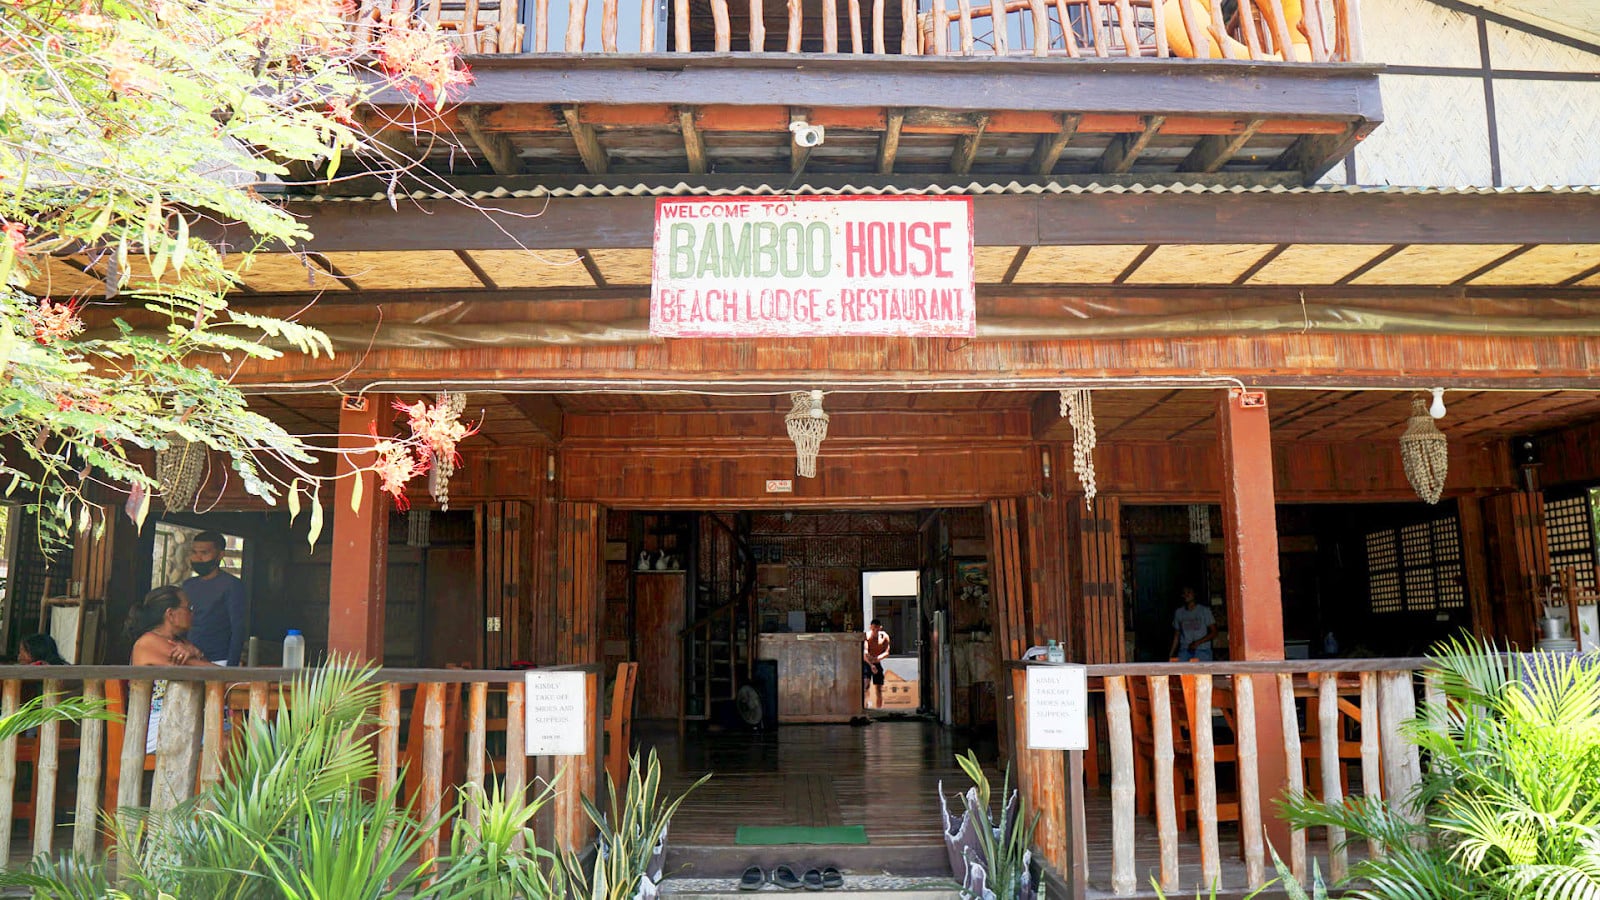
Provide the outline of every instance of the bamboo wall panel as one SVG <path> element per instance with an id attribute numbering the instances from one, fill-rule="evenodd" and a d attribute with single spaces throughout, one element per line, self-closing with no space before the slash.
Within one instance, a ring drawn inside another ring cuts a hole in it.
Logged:
<path id="1" fill-rule="evenodd" d="M 1074 614 L 1075 622 L 1081 622 L 1081 638 L 1077 645 L 1082 648 L 1082 661 L 1089 663 L 1117 663 L 1125 660 L 1125 645 L 1122 596 L 1123 566 L 1121 547 L 1121 498 L 1101 494 L 1086 508 L 1081 495 L 1074 495 L 1071 509 L 1080 557 L 1079 575 L 1074 584 L 1081 612 Z"/>
<path id="2" fill-rule="evenodd" d="M 694 503 L 703 507 L 760 506 L 778 502 L 787 507 L 849 503 L 976 502 L 995 496 L 1018 495 L 1033 491 L 1030 444 L 901 446 L 885 445 L 877 449 L 847 449 L 824 442 L 814 479 L 796 478 L 792 443 L 745 451 L 731 450 L 719 441 L 661 450 L 619 444 L 570 446 L 563 449 L 563 496 L 615 505 L 656 507 Z M 767 479 L 793 479 L 793 494 L 769 495 L 765 488 Z"/>
<path id="3" fill-rule="evenodd" d="M 1536 637 L 1534 622 L 1536 615 L 1534 600 L 1550 570 L 1542 497 L 1519 492 L 1485 497 L 1483 504 L 1491 583 L 1493 592 L 1496 633 L 1514 647 L 1531 648 Z"/>
<path id="4" fill-rule="evenodd" d="M 1600 454 L 1594 453 L 1594 448 L 1600 445 L 1600 422 L 1592 422 L 1551 433 L 1539 435 L 1535 440 L 1543 466 L 1539 473 L 1541 483 L 1549 486 L 1600 481 Z"/>
<path id="5" fill-rule="evenodd" d="M 603 602 L 601 587 L 603 576 L 603 509 L 593 502 L 560 502 L 557 516 L 557 563 L 555 572 L 556 640 L 554 650 L 555 662 L 559 664 L 578 664 L 596 662 L 599 658 L 599 617 Z"/>
<path id="6" fill-rule="evenodd" d="M 461 380 L 494 380 L 513 370 L 519 378 L 564 381 L 583 376 L 625 383 L 648 377 L 675 379 L 696 376 L 712 380 L 759 369 L 768 377 L 824 371 L 865 374 L 877 378 L 953 375 L 1004 378 L 1054 378 L 1064 371 L 1096 376 L 1160 376 L 1225 371 L 1239 377 L 1371 379 L 1394 384 L 1399 360 L 1410 384 L 1427 378 L 1455 384 L 1467 379 L 1562 379 L 1579 388 L 1600 371 L 1594 359 L 1594 339 L 1579 335 L 1498 336 L 1250 332 L 1246 334 L 1185 337 L 1182 354 L 1174 354 L 1171 338 L 995 340 L 974 341 L 952 350 L 941 340 L 906 338 L 811 338 L 800 342 L 777 339 L 712 342 L 687 355 L 679 343 L 426 350 L 376 347 L 363 357 L 362 379 L 434 378 L 444 370 Z M 240 365 L 238 383 L 301 381 L 347 377 L 348 362 L 290 357 L 283 361 L 246 361 Z"/>

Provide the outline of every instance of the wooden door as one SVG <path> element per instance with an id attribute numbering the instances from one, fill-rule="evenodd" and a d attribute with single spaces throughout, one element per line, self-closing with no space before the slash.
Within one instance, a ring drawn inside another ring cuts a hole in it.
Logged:
<path id="1" fill-rule="evenodd" d="M 477 550 L 470 547 L 433 547 L 426 554 L 426 610 L 424 620 L 425 666 L 435 668 L 464 664 L 474 667 L 483 666 L 483 618 L 475 581 Z"/>
<path id="2" fill-rule="evenodd" d="M 638 716 L 642 718 L 665 719 L 678 717 L 682 700 L 682 655 L 683 641 L 680 633 L 686 623 L 685 575 L 680 572 L 652 572 L 635 574 L 635 610 L 636 638 L 640 665 L 636 686 Z"/>
<path id="3" fill-rule="evenodd" d="M 520 644 L 516 637 L 531 599 L 534 513 L 530 504 L 520 501 L 494 501 L 479 506 L 476 517 L 478 581 L 482 604 L 478 616 L 482 641 L 477 655 L 481 665 L 491 668 L 503 668 L 511 663 Z"/>

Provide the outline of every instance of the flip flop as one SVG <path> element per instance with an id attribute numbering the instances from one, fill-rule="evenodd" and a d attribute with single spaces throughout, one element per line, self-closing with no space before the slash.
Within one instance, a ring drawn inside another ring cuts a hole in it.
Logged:
<path id="1" fill-rule="evenodd" d="M 822 869 L 821 874 L 822 882 L 824 889 L 837 889 L 842 888 L 843 884 L 842 872 L 834 866 L 829 866 Z"/>
<path id="2" fill-rule="evenodd" d="M 768 881 L 764 872 L 759 866 L 750 866 L 743 874 L 739 882 L 738 886 L 741 891 L 757 891 Z"/>
<path id="3" fill-rule="evenodd" d="M 772 883 L 785 890 L 793 890 L 801 888 L 803 884 L 788 865 L 779 865 L 773 870 L 771 878 Z"/>
<path id="4" fill-rule="evenodd" d="M 814 868 L 806 871 L 803 877 L 804 886 L 807 891 L 821 891 L 825 889 L 823 876 L 820 870 Z"/>

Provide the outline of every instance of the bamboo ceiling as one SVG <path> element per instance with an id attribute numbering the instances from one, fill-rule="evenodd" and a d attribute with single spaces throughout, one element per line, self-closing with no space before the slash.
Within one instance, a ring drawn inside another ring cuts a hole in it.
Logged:
<path id="1" fill-rule="evenodd" d="M 1123 244 L 1084 246 L 980 246 L 975 249 L 975 280 L 982 285 L 1094 285 L 1371 286 L 1600 287 L 1600 244 Z M 257 255 L 240 275 L 245 293 L 281 294 L 541 288 L 648 287 L 651 279 L 651 250 L 643 249 L 440 250 Z M 52 261 L 35 287 L 53 296 L 102 293 L 103 271 L 85 258 Z"/>

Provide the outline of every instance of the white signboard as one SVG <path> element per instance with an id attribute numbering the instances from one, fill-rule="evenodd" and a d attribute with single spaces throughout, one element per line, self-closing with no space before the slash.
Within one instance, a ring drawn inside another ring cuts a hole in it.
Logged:
<path id="1" fill-rule="evenodd" d="M 1028 719 L 1027 747 L 1033 750 L 1088 750 L 1087 729 L 1087 677 L 1085 665 L 1031 665 L 1026 669 Z"/>
<path id="2" fill-rule="evenodd" d="M 525 730 L 526 754 L 530 756 L 568 756 L 585 754 L 587 747 L 587 728 L 585 720 L 585 674 L 581 672 L 549 672 L 533 670 L 525 673 Z"/>
<path id="3" fill-rule="evenodd" d="M 976 335 L 971 197 L 775 197 L 663 198 L 657 201 L 650 322 L 650 334 L 661 337 L 770 337 L 883 336 L 971 337 Z"/>

